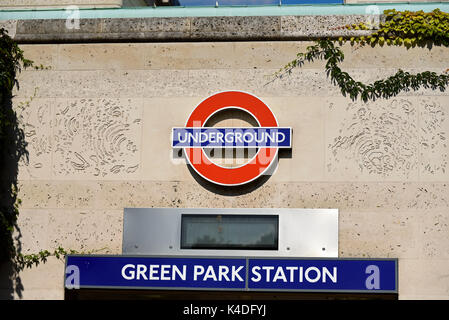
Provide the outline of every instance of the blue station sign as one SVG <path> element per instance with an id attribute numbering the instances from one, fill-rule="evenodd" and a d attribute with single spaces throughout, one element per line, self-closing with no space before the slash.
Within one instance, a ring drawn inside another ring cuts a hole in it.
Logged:
<path id="1" fill-rule="evenodd" d="M 129 256 L 106 256 L 70 255 L 66 257 L 65 284 L 66 289 L 84 288 L 187 289 L 257 291 L 279 291 L 324 292 L 397 293 L 398 287 L 397 275 L 398 265 L 397 259 L 331 259 L 255 258 L 175 257 Z"/>
<path id="2" fill-rule="evenodd" d="M 290 127 L 264 127 L 236 128 L 194 127 L 186 128 L 173 128 L 172 133 L 172 147 L 175 148 L 255 148 L 265 147 L 286 148 L 291 148 L 291 133 L 292 131 Z"/>

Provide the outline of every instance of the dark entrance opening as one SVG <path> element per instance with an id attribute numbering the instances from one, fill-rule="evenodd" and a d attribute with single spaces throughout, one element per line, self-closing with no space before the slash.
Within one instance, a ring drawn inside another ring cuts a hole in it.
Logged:
<path id="1" fill-rule="evenodd" d="M 234 300 L 265 300 L 269 301 L 278 300 L 398 300 L 398 294 L 386 293 L 347 293 L 293 292 L 259 292 L 237 291 L 219 291 L 187 290 L 168 290 L 112 289 L 65 289 L 65 299 L 68 300 L 215 300 L 219 301 Z"/>

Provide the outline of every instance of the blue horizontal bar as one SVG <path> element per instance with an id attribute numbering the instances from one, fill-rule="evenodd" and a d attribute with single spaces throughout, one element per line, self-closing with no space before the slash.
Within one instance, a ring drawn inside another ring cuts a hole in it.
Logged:
<path id="1" fill-rule="evenodd" d="M 343 0 L 175 0 L 174 6 L 181 6 L 185 7 L 198 6 L 210 6 L 214 7 L 217 3 L 219 7 L 228 6 L 262 6 L 297 5 L 302 5 L 307 4 L 311 5 L 320 4 L 343 4 Z"/>

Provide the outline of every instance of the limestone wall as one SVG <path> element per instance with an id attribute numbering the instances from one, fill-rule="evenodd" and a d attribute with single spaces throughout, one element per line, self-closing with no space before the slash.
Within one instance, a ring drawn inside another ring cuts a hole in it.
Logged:
<path id="1" fill-rule="evenodd" d="M 30 154 L 29 163 L 21 163 L 19 196 L 22 200 L 19 223 L 24 254 L 60 246 L 85 252 L 121 254 L 123 207 L 258 207 L 335 208 L 340 209 L 339 232 L 339 257 L 399 258 L 399 298 L 449 298 L 449 213 L 449 170 L 448 166 L 449 92 L 425 90 L 405 93 L 390 99 L 367 103 L 355 102 L 343 97 L 326 77 L 322 61 L 307 65 L 283 79 L 272 81 L 272 74 L 306 48 L 311 42 L 292 41 L 266 42 L 122 43 L 21 45 L 27 57 L 50 69 L 25 71 L 20 76 L 20 87 L 14 102 L 24 124 Z M 293 154 L 281 158 L 277 172 L 261 186 L 254 186 L 235 195 L 196 181 L 185 164 L 174 164 L 170 141 L 171 127 L 183 125 L 190 113 L 200 101 L 215 92 L 233 89 L 255 94 L 268 104 L 276 115 L 281 126 L 291 126 L 293 130 Z M 392 74 L 400 68 L 414 72 L 428 70 L 441 72 L 447 68 L 449 49 L 361 48 L 356 49 L 346 46 L 343 68 L 363 81 L 372 81 Z M 5 287 L 0 293 L 18 298 L 63 298 L 63 262 L 52 258 L 46 264 L 21 272 L 20 277 L 22 288 L 13 293 Z"/>

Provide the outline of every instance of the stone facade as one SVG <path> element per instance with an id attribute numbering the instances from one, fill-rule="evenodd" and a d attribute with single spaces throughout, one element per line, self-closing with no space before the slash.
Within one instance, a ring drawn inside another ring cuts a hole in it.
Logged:
<path id="1" fill-rule="evenodd" d="M 254 207 L 339 208 L 339 257 L 399 258 L 399 299 L 449 299 L 449 281 L 447 275 L 449 264 L 449 172 L 448 168 L 449 92 L 423 90 L 407 92 L 391 99 L 365 103 L 344 98 L 326 77 L 323 62 L 310 63 L 279 80 L 272 75 L 306 48 L 310 41 L 285 41 L 52 44 L 22 44 L 26 57 L 48 68 L 22 71 L 14 102 L 22 121 L 28 143 L 29 161 L 21 163 L 19 196 L 22 200 L 19 219 L 23 252 L 30 253 L 59 246 L 84 252 L 121 254 L 123 207 Z M 255 94 L 271 107 L 281 126 L 293 127 L 293 146 L 291 155 L 281 156 L 276 173 L 263 183 L 230 191 L 198 181 L 186 165 L 173 154 L 170 143 L 171 127 L 183 126 L 189 114 L 201 100 L 217 91 L 240 90 Z M 362 81 L 374 81 L 392 74 L 400 68 L 411 72 L 430 71 L 441 72 L 447 69 L 448 49 L 439 47 L 406 49 L 394 47 L 372 48 L 352 48 L 346 44 L 343 68 Z M 15 291 L 5 287 L 0 289 L 2 296 L 28 299 L 63 298 L 63 262 L 51 257 L 48 262 L 22 272 Z"/>
<path id="2" fill-rule="evenodd" d="M 47 19 L 7 20 L 0 21 L 0 27 L 6 28 L 16 41 L 23 43 L 85 42 L 138 41 L 227 41 L 293 40 L 328 37 L 367 35 L 369 31 L 346 30 L 340 27 L 347 25 L 373 21 L 371 15 L 337 15 L 321 16 L 306 15 L 302 16 L 234 16 L 178 17 L 112 18 L 103 18 L 79 19 L 79 26 L 74 27 L 71 19 L 53 19 L 50 24 Z"/>

